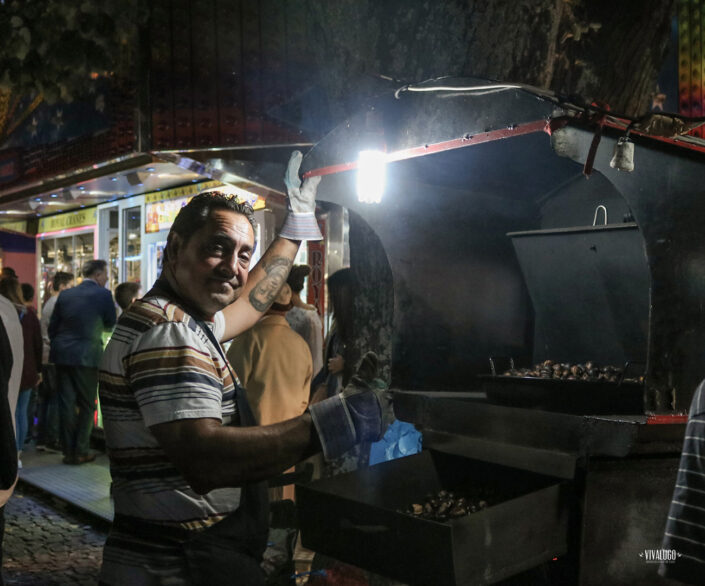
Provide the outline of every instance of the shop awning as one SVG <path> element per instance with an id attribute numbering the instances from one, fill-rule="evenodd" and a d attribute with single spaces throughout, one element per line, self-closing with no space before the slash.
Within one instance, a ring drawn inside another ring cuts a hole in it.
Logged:
<path id="1" fill-rule="evenodd" d="M 282 194 L 284 187 L 282 181 L 286 162 L 293 149 L 306 150 L 312 145 L 307 143 L 261 147 L 221 148 L 181 151 L 158 151 L 142 153 L 133 153 L 86 167 L 72 170 L 45 180 L 0 190 L 0 224 L 60 213 L 128 197 L 161 191 L 203 181 L 215 180 L 263 197 L 276 197 Z"/>

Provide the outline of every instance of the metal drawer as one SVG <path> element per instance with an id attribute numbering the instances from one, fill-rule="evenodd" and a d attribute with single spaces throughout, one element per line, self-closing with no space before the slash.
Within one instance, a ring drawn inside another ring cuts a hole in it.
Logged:
<path id="1" fill-rule="evenodd" d="M 297 486 L 297 499 L 303 543 L 307 547 L 340 560 L 410 584 L 489 584 L 521 572 L 565 553 L 567 549 L 568 517 L 572 494 L 571 484 L 554 478 L 435 451 L 425 451 L 417 455 L 384 463 L 356 472 Z M 436 493 L 442 489 L 462 494 L 481 490 L 493 495 L 488 508 L 464 517 L 441 522 L 418 518 L 398 511 L 414 503 L 422 503 L 427 493 Z"/>

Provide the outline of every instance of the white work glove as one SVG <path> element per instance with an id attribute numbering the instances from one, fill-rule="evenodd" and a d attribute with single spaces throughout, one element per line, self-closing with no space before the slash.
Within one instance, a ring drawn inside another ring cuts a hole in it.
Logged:
<path id="1" fill-rule="evenodd" d="M 290 158 L 285 175 L 284 180 L 287 189 L 289 213 L 280 232 L 280 236 L 294 240 L 321 240 L 323 237 L 318 226 L 315 216 L 316 204 L 315 200 L 317 188 L 321 180 L 320 176 L 309 177 L 302 183 L 299 176 L 299 170 L 303 156 L 300 151 L 294 151 Z"/>

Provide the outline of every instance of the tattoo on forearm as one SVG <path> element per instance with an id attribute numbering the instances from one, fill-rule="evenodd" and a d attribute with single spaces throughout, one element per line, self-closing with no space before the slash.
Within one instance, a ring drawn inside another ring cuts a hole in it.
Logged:
<path id="1" fill-rule="evenodd" d="M 252 306 L 260 312 L 264 312 L 268 309 L 279 292 L 289 273 L 293 261 L 284 257 L 275 257 L 263 264 L 263 268 L 266 274 L 255 286 L 249 295 L 249 300 Z"/>

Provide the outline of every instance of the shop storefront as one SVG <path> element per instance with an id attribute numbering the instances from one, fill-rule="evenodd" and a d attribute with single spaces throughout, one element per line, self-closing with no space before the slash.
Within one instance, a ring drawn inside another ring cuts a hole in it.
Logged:
<path id="1" fill-rule="evenodd" d="M 35 265 L 36 246 L 34 237 L 28 235 L 19 230 L 8 229 L 4 226 L 0 226 L 0 269 L 9 268 L 14 270 L 21 283 L 29 283 L 36 288 Z"/>
<path id="2" fill-rule="evenodd" d="M 46 298 L 50 287 L 51 280 L 56 272 L 61 271 L 73 273 L 79 283 L 81 279 L 81 267 L 85 261 L 95 258 L 96 242 L 97 238 L 96 227 L 96 208 L 88 208 L 39 219 L 39 230 L 37 236 L 37 255 L 38 259 L 37 274 L 37 281 L 38 287 L 37 298 L 41 305 Z"/>
<path id="3" fill-rule="evenodd" d="M 257 255 L 267 247 L 276 235 L 276 214 L 261 196 L 225 185 L 217 181 L 206 182 L 153 192 L 100 205 L 96 209 L 97 233 L 97 257 L 105 259 L 108 263 L 110 271 L 109 286 L 112 291 L 119 283 L 128 281 L 140 283 L 143 292 L 149 291 L 161 271 L 164 251 L 169 230 L 178 212 L 195 195 L 213 189 L 231 192 L 252 205 L 255 210 L 257 249 Z"/>
<path id="4" fill-rule="evenodd" d="M 238 187 L 229 186 L 217 181 L 205 181 L 171 189 L 152 192 L 66 213 L 40 219 L 37 240 L 37 268 L 38 300 L 44 301 L 54 275 L 58 270 L 74 273 L 77 284 L 81 279 L 81 267 L 85 261 L 96 258 L 104 259 L 108 264 L 109 277 L 107 286 L 112 292 L 122 281 L 140 283 L 143 294 L 150 289 L 160 274 L 168 232 L 177 214 L 194 195 L 215 189 L 230 193 L 251 204 L 255 212 L 255 236 L 257 241 L 252 267 L 275 238 L 286 214 L 286 203 L 283 198 L 262 196 Z M 347 248 L 342 237 L 344 231 L 344 216 L 341 209 L 329 211 L 321 220 L 321 226 L 328 241 L 301 246 L 294 264 L 311 264 L 313 270 L 303 294 L 325 314 L 324 282 L 327 265 L 326 258 L 330 256 L 332 268 L 343 264 L 342 251 Z M 98 428 L 102 427 L 99 407 L 96 422 Z M 110 336 L 107 332 L 103 338 L 106 343 Z"/>

